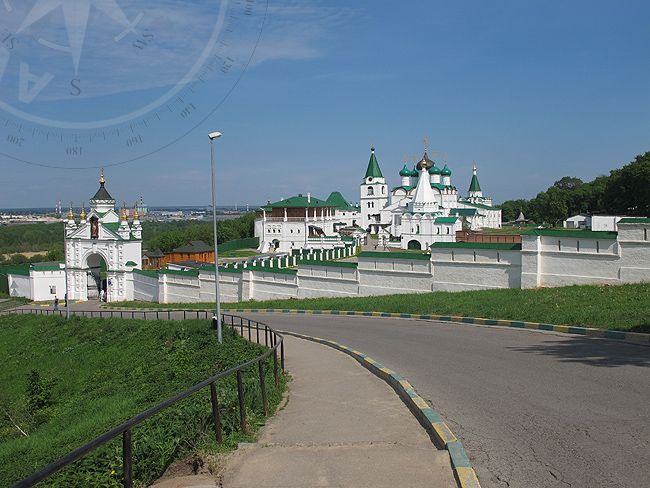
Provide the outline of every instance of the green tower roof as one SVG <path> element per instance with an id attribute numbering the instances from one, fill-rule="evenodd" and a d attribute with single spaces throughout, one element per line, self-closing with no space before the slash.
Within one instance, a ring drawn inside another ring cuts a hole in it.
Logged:
<path id="1" fill-rule="evenodd" d="M 364 179 L 369 177 L 378 178 L 383 178 L 383 174 L 382 174 L 375 156 L 374 151 L 374 146 L 371 149 L 371 155 L 367 170 Z"/>
<path id="2" fill-rule="evenodd" d="M 481 191 L 481 190 L 477 175 L 474 173 L 472 177 L 471 184 L 470 182 L 469 192 L 477 192 Z"/>

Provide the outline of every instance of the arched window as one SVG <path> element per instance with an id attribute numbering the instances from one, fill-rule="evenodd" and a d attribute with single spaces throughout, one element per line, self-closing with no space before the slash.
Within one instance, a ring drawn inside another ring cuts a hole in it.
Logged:
<path id="1" fill-rule="evenodd" d="M 382 187 L 382 194 L 386 194 L 385 193 L 386 188 L 384 187 Z"/>
<path id="2" fill-rule="evenodd" d="M 368 187 L 368 193 L 366 194 L 370 195 L 374 195 L 374 188 L 372 187 Z"/>

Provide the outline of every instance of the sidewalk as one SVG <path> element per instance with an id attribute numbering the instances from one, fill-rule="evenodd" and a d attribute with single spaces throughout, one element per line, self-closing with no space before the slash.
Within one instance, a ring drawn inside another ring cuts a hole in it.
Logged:
<path id="1" fill-rule="evenodd" d="M 242 446 L 228 457 L 221 481 L 223 488 L 311 487 L 320 486 L 353 487 L 440 487 L 453 488 L 457 486 L 447 452 L 438 450 L 429 437 L 391 387 L 368 371 L 347 355 L 326 346 L 301 339 L 286 336 L 286 367 L 294 378 L 290 385 L 289 402 L 260 431 L 258 442 Z M 165 481 L 154 486 L 158 488 L 213 487 L 218 485 L 204 476 L 196 477 L 189 476 Z"/>

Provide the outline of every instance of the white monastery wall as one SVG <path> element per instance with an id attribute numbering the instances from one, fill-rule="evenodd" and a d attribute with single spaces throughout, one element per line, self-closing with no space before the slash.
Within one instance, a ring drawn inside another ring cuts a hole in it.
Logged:
<path id="1" fill-rule="evenodd" d="M 148 301 L 166 303 L 159 299 L 159 294 L 158 277 L 154 277 L 133 272 L 135 273 L 131 273 L 133 289 L 133 299 L 139 301 Z"/>
<path id="2" fill-rule="evenodd" d="M 15 289 L 15 296 L 20 297 L 24 297 L 29 299 L 33 299 L 33 291 L 30 276 L 26 276 L 17 274 L 8 274 L 8 280 L 9 292 L 12 297 Z"/>
<path id="3" fill-rule="evenodd" d="M 521 255 L 519 250 L 512 250 L 453 248 L 438 248 L 432 250 L 432 261 L 434 273 L 432 291 L 446 291 L 450 292 L 500 288 L 521 288 Z"/>
<path id="4" fill-rule="evenodd" d="M 356 267 L 334 266 L 327 265 L 307 264 L 301 263 L 298 269 L 298 276 L 297 298 L 306 298 L 334 297 L 345 296 L 358 296 L 359 292 L 359 284 L 358 275 Z"/>
<path id="5" fill-rule="evenodd" d="M 424 293 L 432 291 L 433 277 L 431 261 L 415 258 L 406 257 L 407 253 L 396 253 L 388 259 L 384 256 L 391 256 L 384 253 L 367 253 L 377 255 L 370 257 L 361 255 L 358 259 L 359 296 L 372 296 L 399 293 Z"/>
<path id="6" fill-rule="evenodd" d="M 176 273 L 162 273 L 159 279 L 159 286 L 162 290 L 161 294 L 166 303 L 194 303 L 198 301 L 200 294 L 200 284 L 198 276 Z"/>

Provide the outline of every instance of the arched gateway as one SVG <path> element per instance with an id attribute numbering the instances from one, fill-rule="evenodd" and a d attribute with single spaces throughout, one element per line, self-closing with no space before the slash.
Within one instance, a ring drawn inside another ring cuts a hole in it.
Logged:
<path id="1" fill-rule="evenodd" d="M 131 280 L 127 277 L 134 268 L 141 269 L 142 243 L 141 239 L 142 229 L 136 209 L 131 226 L 127 220 L 126 209 L 124 209 L 121 218 L 115 210 L 115 202 L 106 189 L 102 170 L 99 189 L 91 200 L 89 212 L 86 216 L 83 203 L 79 223 L 75 221 L 71 206 L 66 225 L 66 263 L 68 271 L 68 295 L 71 300 L 99 299 L 102 289 L 105 293 L 107 301 L 121 301 L 133 298 L 133 288 Z"/>

